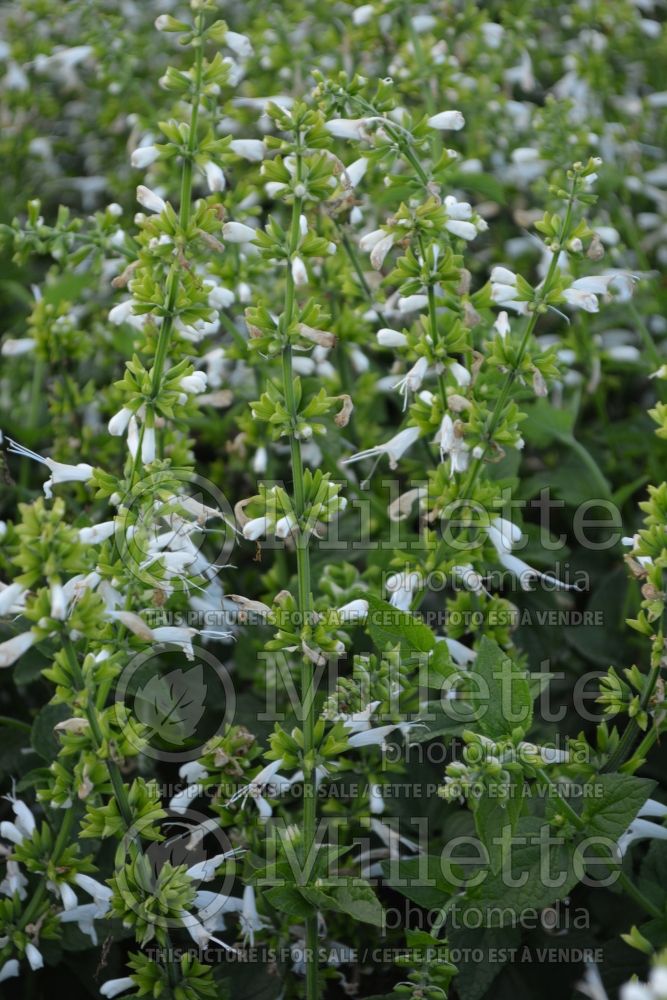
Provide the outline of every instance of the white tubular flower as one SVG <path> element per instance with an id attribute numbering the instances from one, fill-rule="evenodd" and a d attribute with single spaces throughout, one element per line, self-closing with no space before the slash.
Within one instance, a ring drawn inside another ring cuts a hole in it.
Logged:
<path id="1" fill-rule="evenodd" d="M 33 971 L 43 968 L 44 964 L 43 956 L 37 947 L 31 942 L 26 945 L 25 954 L 31 969 Z"/>
<path id="2" fill-rule="evenodd" d="M 499 284 L 511 286 L 516 286 L 517 279 L 516 274 L 509 269 L 502 266 L 495 266 L 491 272 L 490 279 L 493 284 Z"/>
<path id="3" fill-rule="evenodd" d="M 95 919 L 104 915 L 99 913 L 99 907 L 94 903 L 89 903 L 67 910 L 64 909 L 57 914 L 57 919 L 62 923 L 76 923 L 83 934 L 88 935 L 91 939 L 93 945 L 97 945 L 98 941 L 97 933 L 94 924 Z"/>
<path id="4" fill-rule="evenodd" d="M 445 228 L 451 233 L 459 238 L 469 241 L 475 238 L 478 234 L 478 230 L 472 222 L 455 220 L 448 220 L 445 224 Z"/>
<path id="5" fill-rule="evenodd" d="M 337 118 L 325 122 L 325 128 L 333 137 L 337 138 L 353 140 L 361 140 L 366 136 L 365 127 L 370 120 L 366 118 L 351 119 L 343 118 Z"/>
<path id="6" fill-rule="evenodd" d="M 485 529 L 489 538 L 498 554 L 499 561 L 502 566 L 518 577 L 522 589 L 529 590 L 535 577 L 551 584 L 557 588 L 566 590 L 577 589 L 577 584 L 570 585 L 559 580 L 550 574 L 538 571 L 519 558 L 511 554 L 512 546 L 521 539 L 521 530 L 511 522 L 502 518 L 495 518 Z"/>
<path id="7" fill-rule="evenodd" d="M 248 885 L 244 887 L 243 902 L 241 913 L 241 922 L 244 934 L 250 941 L 251 947 L 254 946 L 255 933 L 270 925 L 259 915 L 256 905 L 255 891 L 253 885 Z"/>
<path id="8" fill-rule="evenodd" d="M 136 169 L 145 169 L 154 163 L 159 157 L 159 152 L 155 145 L 148 145 L 138 147 L 132 152 L 130 160 L 132 167 Z"/>
<path id="9" fill-rule="evenodd" d="M 364 599 L 357 599 L 349 602 L 337 609 L 337 613 L 341 616 L 342 620 L 348 622 L 357 622 L 367 618 L 369 607 L 368 602 Z"/>
<path id="10" fill-rule="evenodd" d="M 204 789 L 202 785 L 197 783 L 193 784 L 188 784 L 186 788 L 172 796 L 169 802 L 169 810 L 178 814 L 184 814 L 195 799 L 203 793 Z"/>
<path id="11" fill-rule="evenodd" d="M 166 207 L 166 202 L 160 196 L 144 185 L 139 185 L 136 190 L 136 197 L 139 204 L 148 211 L 157 214 L 163 212 Z"/>
<path id="12" fill-rule="evenodd" d="M 6 863 L 6 870 L 5 877 L 0 884 L 0 894 L 12 897 L 18 892 L 19 899 L 23 900 L 27 898 L 27 892 L 25 887 L 28 885 L 28 880 L 21 871 L 19 863 L 10 859 Z"/>
<path id="13" fill-rule="evenodd" d="M 207 385 L 207 373 L 200 371 L 196 371 L 191 374 L 183 377 L 180 381 L 180 385 L 183 390 L 190 394 L 199 394 L 206 391 Z"/>
<path id="14" fill-rule="evenodd" d="M 349 187 L 354 188 L 360 183 L 366 172 L 368 165 L 368 158 L 362 157 L 345 167 L 344 178 Z"/>
<path id="15" fill-rule="evenodd" d="M 422 585 L 422 580 L 419 573 L 412 571 L 393 574 L 386 580 L 386 588 L 391 595 L 390 602 L 392 606 L 404 611 L 409 611 L 411 607 L 414 591 Z"/>
<path id="16" fill-rule="evenodd" d="M 265 766 L 249 783 L 238 790 L 228 801 L 228 806 L 240 800 L 244 806 L 249 797 L 257 806 L 260 818 L 267 819 L 272 816 L 272 808 L 264 795 L 265 790 L 272 798 L 279 795 L 290 787 L 290 780 L 277 773 L 284 762 L 281 758 Z"/>
<path id="17" fill-rule="evenodd" d="M 122 436 L 126 431 L 129 421 L 132 416 L 132 411 L 128 408 L 124 407 L 111 417 L 108 423 L 108 431 L 111 436 Z"/>
<path id="18" fill-rule="evenodd" d="M 499 312 L 499 313 L 494 323 L 494 327 L 503 341 L 510 331 L 510 326 L 507 312 L 503 310 Z"/>
<path id="19" fill-rule="evenodd" d="M 13 454 L 32 459 L 48 467 L 52 475 L 43 484 L 44 493 L 48 499 L 52 499 L 52 486 L 58 483 L 76 481 L 86 482 L 90 480 L 94 472 L 93 467 L 85 463 L 74 465 L 58 462 L 50 458 L 45 458 L 19 444 L 13 440 L 8 438 L 9 446 L 8 451 Z"/>
<path id="20" fill-rule="evenodd" d="M 151 427 L 145 426 L 141 440 L 141 460 L 144 465 L 150 464 L 155 461 L 156 453 L 156 441 L 155 428 Z"/>
<path id="21" fill-rule="evenodd" d="M 401 722 L 374 728 L 353 734 L 348 737 L 348 743 L 350 747 L 355 749 L 367 746 L 378 746 L 385 747 L 387 737 L 397 730 L 403 733 L 407 733 L 413 727 L 414 723 L 406 722 Z"/>
<path id="22" fill-rule="evenodd" d="M 93 898 L 95 904 L 100 912 L 101 917 L 108 909 L 112 893 L 111 888 L 99 882 L 86 874 L 81 873 L 74 876 L 74 882 L 84 891 Z"/>
<path id="23" fill-rule="evenodd" d="M 447 637 L 438 637 L 435 641 L 444 641 L 454 662 L 457 666 L 466 667 L 470 665 L 475 659 L 477 655 L 475 651 L 466 646 L 458 640 Z"/>
<path id="24" fill-rule="evenodd" d="M 345 729 L 351 734 L 369 730 L 371 726 L 370 720 L 372 715 L 382 702 L 376 700 L 367 704 L 362 710 L 348 715 L 340 715 L 336 717 L 336 721 L 342 721 Z"/>
<path id="25" fill-rule="evenodd" d="M 389 456 L 390 469 L 396 469 L 401 456 L 419 439 L 421 433 L 418 427 L 408 427 L 401 431 L 387 442 L 369 449 L 359 452 L 344 460 L 342 464 L 350 464 L 370 457 Z"/>
<path id="26" fill-rule="evenodd" d="M 424 309 L 428 304 L 428 296 L 424 294 L 416 294 L 404 297 L 399 297 L 398 302 L 398 308 L 401 313 L 408 313 Z"/>
<path id="27" fill-rule="evenodd" d="M 8 357 L 19 356 L 29 352 L 33 349 L 36 343 L 34 338 L 8 338 L 3 342 L 0 353 L 4 356 Z"/>
<path id="28" fill-rule="evenodd" d="M 394 348 L 401 348 L 406 346 L 408 342 L 407 336 L 402 332 L 389 328 L 381 328 L 376 335 L 378 344 L 383 347 Z"/>
<path id="29" fill-rule="evenodd" d="M 195 783 L 208 776 L 208 772 L 206 768 L 197 761 L 189 761 L 179 767 L 178 775 L 189 784 Z"/>
<path id="30" fill-rule="evenodd" d="M 595 294 L 582 288 L 575 287 L 576 282 L 573 285 L 563 291 L 563 296 L 568 305 L 590 313 L 596 313 L 600 310 L 598 300 Z"/>
<path id="31" fill-rule="evenodd" d="M 266 533 L 268 522 L 266 517 L 262 516 L 248 520 L 243 527 L 242 532 L 244 538 L 254 541 L 258 539 Z"/>
<path id="32" fill-rule="evenodd" d="M 0 592 L 0 615 L 4 615 L 21 609 L 26 589 L 16 582 L 12 584 L 4 587 Z"/>
<path id="33" fill-rule="evenodd" d="M 210 192 L 221 192 L 225 190 L 226 184 L 225 176 L 223 170 L 216 164 L 209 160 L 203 168 L 207 184 Z"/>
<path id="34" fill-rule="evenodd" d="M 475 570 L 471 564 L 453 565 L 451 572 L 453 577 L 461 581 L 464 587 L 472 593 L 480 594 L 487 594 L 481 575 Z"/>
<path id="35" fill-rule="evenodd" d="M 355 8 L 352 13 L 352 21 L 355 26 L 361 26 L 371 21 L 375 15 L 375 10 L 373 4 L 364 4 Z"/>
<path id="36" fill-rule="evenodd" d="M 0 668 L 9 667 L 32 646 L 36 641 L 36 636 L 30 631 L 19 634 L 4 642 L 0 643 Z"/>
<path id="37" fill-rule="evenodd" d="M 51 617 L 61 621 L 65 619 L 67 612 L 67 602 L 64 589 L 60 583 L 53 583 L 50 588 L 50 607 Z"/>
<path id="38" fill-rule="evenodd" d="M 449 370 L 453 376 L 458 385 L 462 387 L 466 387 L 470 385 L 471 379 L 471 373 L 462 365 L 457 362 L 453 361 L 449 363 Z"/>
<path id="39" fill-rule="evenodd" d="M 211 281 L 205 281 L 204 285 L 206 289 L 210 289 L 208 292 L 208 303 L 210 307 L 217 310 L 221 310 L 227 308 L 235 302 L 235 294 L 230 290 Z"/>
<path id="40" fill-rule="evenodd" d="M 252 242 L 256 236 L 256 230 L 245 224 L 231 221 L 224 224 L 222 229 L 223 239 L 230 243 L 241 244 Z"/>
<path id="41" fill-rule="evenodd" d="M 234 139 L 229 143 L 229 148 L 237 155 L 251 162 L 261 162 L 265 155 L 266 150 L 264 144 L 261 140 L 251 139 Z"/>
<path id="42" fill-rule="evenodd" d="M 239 848 L 235 848 L 227 852 L 218 854 L 195 864 L 188 868 L 186 873 L 188 877 L 195 881 L 202 882 L 210 881 L 215 877 L 217 868 L 225 861 L 238 855 L 243 849 Z"/>
<path id="43" fill-rule="evenodd" d="M 667 827 L 650 821 L 644 817 L 663 818 L 667 815 L 667 806 L 653 799 L 647 799 L 638 811 L 637 815 L 628 828 L 618 840 L 618 847 L 622 857 L 631 844 L 641 839 L 667 839 Z"/>
<path id="44" fill-rule="evenodd" d="M 434 442 L 439 444 L 441 460 L 443 463 L 448 455 L 450 459 L 450 476 L 467 470 L 469 462 L 469 449 L 464 440 L 457 432 L 457 427 L 449 414 L 445 413 L 442 419 L 440 427 L 435 437 Z"/>
<path id="45" fill-rule="evenodd" d="M 417 392 L 421 387 L 423 380 L 426 376 L 428 371 L 428 360 L 424 357 L 420 357 L 413 366 L 401 380 L 394 384 L 393 389 L 399 389 L 403 398 L 403 411 L 407 408 L 409 396 L 410 392 Z"/>
<path id="46" fill-rule="evenodd" d="M 133 306 L 134 304 L 132 299 L 126 299 L 113 306 L 109 312 L 108 316 L 109 322 L 116 326 L 120 325 L 124 322 L 128 321 L 133 314 Z"/>
<path id="47" fill-rule="evenodd" d="M 371 815 L 381 815 L 385 810 L 385 803 L 378 784 L 372 783 L 369 788 L 369 807 Z"/>
<path id="48" fill-rule="evenodd" d="M 137 454 L 139 446 L 139 433 L 138 424 L 135 416 L 133 414 L 129 419 L 127 431 L 127 446 L 131 457 L 135 458 Z"/>
<path id="49" fill-rule="evenodd" d="M 225 45 L 229 48 L 238 56 L 243 59 L 248 58 L 253 55 L 253 49 L 249 38 L 243 34 L 228 30 L 225 36 L 224 41 Z"/>
<path id="50" fill-rule="evenodd" d="M 293 515 L 289 514 L 282 517 L 276 521 L 275 530 L 275 534 L 277 538 L 284 539 L 293 533 L 296 526 L 296 521 Z"/>
<path id="51" fill-rule="evenodd" d="M 0 982 L 6 981 L 8 979 L 20 976 L 19 975 L 19 963 L 17 959 L 10 959 L 0 967 Z"/>
<path id="52" fill-rule="evenodd" d="M 429 127 L 439 130 L 459 130 L 463 128 L 465 124 L 465 119 L 461 112 L 455 110 L 441 112 L 428 118 L 427 123 Z"/>
<path id="53" fill-rule="evenodd" d="M 79 540 L 84 544 L 100 544 L 112 536 L 115 530 L 115 520 L 109 520 L 92 526 L 79 529 Z"/>
<path id="54" fill-rule="evenodd" d="M 109 1000 L 130 989 L 135 986 L 134 980 L 130 977 L 123 977 L 114 979 L 108 980 L 100 986 L 100 994 Z"/>
<path id="55" fill-rule="evenodd" d="M 308 275 L 306 267 L 301 257 L 297 256 L 292 257 L 291 266 L 291 273 L 294 284 L 298 287 L 305 286 L 308 282 Z"/>

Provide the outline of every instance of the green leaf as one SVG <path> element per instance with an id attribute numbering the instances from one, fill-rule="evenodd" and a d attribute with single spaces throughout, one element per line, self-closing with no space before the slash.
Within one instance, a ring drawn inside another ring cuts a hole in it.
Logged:
<path id="1" fill-rule="evenodd" d="M 362 596 L 368 601 L 369 609 L 366 627 L 377 648 L 383 650 L 388 643 L 395 644 L 400 643 L 402 647 L 410 651 L 427 652 L 433 649 L 436 643 L 435 636 L 430 628 L 413 615 L 399 610 L 387 602 L 365 592 Z"/>
<path id="2" fill-rule="evenodd" d="M 357 920 L 377 926 L 381 926 L 383 922 L 383 909 L 371 886 L 356 879 L 347 885 L 335 888 L 333 894 L 340 910 Z"/>
<path id="3" fill-rule="evenodd" d="M 513 730 L 520 726 L 525 732 L 529 729 L 532 717 L 532 701 L 528 679 L 496 642 L 484 636 L 469 675 L 478 681 L 473 686 L 471 699 L 479 726 L 483 734 L 492 738 L 511 735 Z"/>
<path id="4" fill-rule="evenodd" d="M 296 888 L 288 886 L 277 886 L 264 891 L 263 894 L 267 901 L 276 909 L 287 914 L 301 919 L 305 919 L 311 915 L 313 911 L 313 907 L 301 894 Z"/>
<path id="5" fill-rule="evenodd" d="M 443 906 L 453 893 L 460 891 L 460 886 L 450 884 L 443 873 L 441 859 L 436 855 L 427 855 L 396 862 L 386 861 L 381 864 L 388 886 L 424 908 L 431 909 Z"/>
<path id="6" fill-rule="evenodd" d="M 586 830 L 589 835 L 606 837 L 613 841 L 617 840 L 630 824 L 655 787 L 654 781 L 625 774 L 604 774 L 583 786 L 588 793 L 584 801 L 582 817 L 586 822 Z"/>
<path id="7" fill-rule="evenodd" d="M 457 990 L 462 1000 L 481 1000 L 498 974 L 510 959 L 511 951 L 520 945 L 521 933 L 519 928 L 486 928 L 482 935 L 478 929 L 458 927 L 447 932 L 448 945 L 461 958 L 457 963 L 459 971 L 456 981 Z M 495 961 L 491 961 L 491 955 L 495 957 Z M 480 950 L 483 956 L 479 961 Z"/>
<path id="8" fill-rule="evenodd" d="M 499 833 L 507 827 L 513 835 L 519 819 L 523 804 L 523 777 L 519 781 L 513 774 L 510 779 L 508 796 L 501 798 L 485 792 L 475 802 L 474 816 L 476 829 L 480 839 L 488 852 L 491 868 L 494 873 L 498 872 L 508 851 L 509 839 L 499 841 Z"/>

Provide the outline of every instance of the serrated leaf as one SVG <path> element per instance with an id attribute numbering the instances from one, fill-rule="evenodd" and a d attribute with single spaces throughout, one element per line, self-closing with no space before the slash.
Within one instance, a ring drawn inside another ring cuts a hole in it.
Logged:
<path id="1" fill-rule="evenodd" d="M 474 663 L 471 667 L 471 677 L 475 677 L 478 683 L 473 686 L 471 699 L 481 732 L 492 738 L 510 735 L 519 725 L 527 732 L 532 718 L 532 700 L 528 679 L 496 642 L 484 636 L 482 640 Z"/>

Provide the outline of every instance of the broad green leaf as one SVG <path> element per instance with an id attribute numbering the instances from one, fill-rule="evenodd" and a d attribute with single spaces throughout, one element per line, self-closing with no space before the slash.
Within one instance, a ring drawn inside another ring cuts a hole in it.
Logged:
<path id="1" fill-rule="evenodd" d="M 435 636 L 430 628 L 413 615 L 399 610 L 387 602 L 365 592 L 364 597 L 368 602 L 369 608 L 366 628 L 378 649 L 383 649 L 387 643 L 400 644 L 409 651 L 428 652 L 433 649 L 436 643 Z"/>
<path id="2" fill-rule="evenodd" d="M 474 663 L 471 668 L 471 676 L 479 682 L 473 685 L 471 699 L 477 720 L 482 733 L 492 738 L 510 735 L 518 726 L 528 731 L 532 717 L 532 701 L 528 679 L 496 642 L 484 636 L 482 640 Z"/>
<path id="3" fill-rule="evenodd" d="M 382 866 L 388 884 L 391 888 L 427 909 L 432 909 L 443 906 L 453 893 L 460 891 L 460 887 L 449 883 L 444 873 L 440 857 L 434 855 L 422 856 L 396 862 L 384 861 Z"/>
<path id="4" fill-rule="evenodd" d="M 586 830 L 589 835 L 606 837 L 615 842 L 632 822 L 641 807 L 649 797 L 655 785 L 654 781 L 625 774 L 605 774 L 599 776 L 584 786 L 584 790 L 588 793 L 584 799 L 582 817 L 586 822 Z"/>

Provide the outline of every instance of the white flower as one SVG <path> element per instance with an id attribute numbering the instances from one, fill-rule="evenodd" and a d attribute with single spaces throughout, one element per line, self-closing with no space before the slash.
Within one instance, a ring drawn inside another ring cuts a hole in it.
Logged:
<path id="1" fill-rule="evenodd" d="M 126 991 L 135 986 L 134 980 L 130 977 L 124 977 L 108 980 L 100 986 L 100 991 L 101 995 L 109 1000 Z"/>
<path id="2" fill-rule="evenodd" d="M 248 58 L 253 54 L 252 44 L 247 36 L 233 31 L 228 30 L 224 39 L 225 45 L 232 50 L 235 54 L 241 58 Z"/>
<path id="3" fill-rule="evenodd" d="M 454 235 L 465 240 L 471 240 L 475 238 L 478 231 L 475 225 L 471 222 L 454 220 L 448 220 L 445 224 L 445 228 Z"/>
<path id="4" fill-rule="evenodd" d="M 434 441 L 440 445 L 441 461 L 445 461 L 446 456 L 450 457 L 450 476 L 467 470 L 469 462 L 469 449 L 461 435 L 457 431 L 457 427 L 449 414 L 445 413 L 442 419 L 440 427 L 435 437 Z"/>
<path id="5" fill-rule="evenodd" d="M 371 21 L 375 14 L 375 10 L 373 4 L 364 4 L 355 8 L 352 13 L 352 21 L 355 26 L 361 26 Z"/>
<path id="6" fill-rule="evenodd" d="M 18 582 L 4 587 L 0 592 L 0 615 L 4 615 L 12 612 L 12 610 L 17 610 L 22 606 L 24 597 L 26 590 Z"/>
<path id="7" fill-rule="evenodd" d="M 413 366 L 401 380 L 394 384 L 393 388 L 400 390 L 404 400 L 403 409 L 407 409 L 408 400 L 410 392 L 417 392 L 421 387 L 422 382 L 428 371 L 428 362 L 426 358 L 421 356 Z"/>
<path id="8" fill-rule="evenodd" d="M 281 758 L 266 765 L 247 785 L 242 787 L 228 800 L 228 805 L 240 800 L 244 804 L 249 797 L 254 801 L 258 809 L 260 818 L 267 819 L 272 816 L 272 808 L 264 795 L 265 790 L 272 798 L 279 795 L 290 787 L 290 781 L 277 773 L 284 762 Z"/>
<path id="9" fill-rule="evenodd" d="M 262 516 L 250 520 L 243 526 L 242 533 L 244 537 L 249 540 L 256 540 L 266 533 L 268 523 L 266 517 Z"/>
<path id="10" fill-rule="evenodd" d="M 449 364 L 449 370 L 454 377 L 458 385 L 462 387 L 466 387 L 470 385 L 471 379 L 471 373 L 462 365 L 455 361 L 451 361 Z"/>
<path id="11" fill-rule="evenodd" d="M 139 147 L 132 152 L 130 160 L 132 167 L 138 169 L 144 169 L 148 167 L 156 161 L 160 155 L 158 149 L 153 144 Z"/>
<path id="12" fill-rule="evenodd" d="M 357 453 L 344 460 L 342 464 L 348 464 L 362 460 L 366 458 L 387 455 L 389 458 L 391 470 L 397 468 L 398 462 L 402 456 L 418 439 L 421 433 L 418 427 L 407 427 L 385 443 Z"/>
<path id="13" fill-rule="evenodd" d="M 109 312 L 108 317 L 109 321 L 114 325 L 120 325 L 128 320 L 133 314 L 133 306 L 134 304 L 132 299 L 126 299 L 113 306 Z"/>
<path id="14" fill-rule="evenodd" d="M 39 950 L 33 943 L 28 942 L 25 949 L 25 954 L 31 969 L 33 971 L 40 969 L 44 966 L 43 956 Z"/>
<path id="15" fill-rule="evenodd" d="M 36 641 L 36 636 L 30 631 L 19 634 L 4 642 L 0 643 L 0 668 L 9 667 L 32 646 Z"/>
<path id="16" fill-rule="evenodd" d="M 8 896 L 12 898 L 16 892 L 21 900 L 27 898 L 27 892 L 25 887 L 28 885 L 28 880 L 21 871 L 19 863 L 10 859 L 6 863 L 6 870 L 5 877 L 0 884 L 0 893 Z"/>
<path id="17" fill-rule="evenodd" d="M 58 462 L 50 458 L 41 456 L 8 438 L 9 444 L 8 452 L 24 457 L 28 457 L 48 467 L 51 473 L 49 479 L 44 482 L 43 487 L 45 495 L 50 500 L 52 496 L 52 486 L 59 483 L 74 481 L 88 482 L 93 475 L 94 471 L 93 467 L 85 463 L 79 463 L 75 465 Z"/>
<path id="18" fill-rule="evenodd" d="M 200 882 L 211 881 L 216 876 L 216 871 L 224 861 L 236 856 L 243 849 L 239 848 L 235 848 L 227 852 L 218 854 L 210 858 L 201 861 L 189 867 L 186 873 L 192 880 Z"/>
<path id="19" fill-rule="evenodd" d="M 112 893 L 112 889 L 96 880 L 90 876 L 82 873 L 77 873 L 74 878 L 75 883 L 84 891 L 90 895 L 93 899 L 100 912 L 101 917 L 108 909 Z"/>
<path id="20" fill-rule="evenodd" d="M 494 327 L 502 339 L 504 339 L 509 331 L 510 333 L 510 326 L 507 312 L 503 310 L 499 312 L 499 313 L 494 323 Z"/>
<path id="21" fill-rule="evenodd" d="M 308 282 L 308 273 L 302 258 L 297 255 L 292 258 L 291 265 L 291 273 L 294 284 L 298 287 L 305 286 Z"/>
<path id="22" fill-rule="evenodd" d="M 660 818 L 667 816 L 667 806 L 652 799 L 647 799 L 638 811 L 637 815 L 627 829 L 618 840 L 618 846 L 621 856 L 625 854 L 629 846 L 636 841 L 644 839 L 656 839 L 663 840 L 667 839 L 667 827 L 644 818 L 648 816 Z"/>
<path id="23" fill-rule="evenodd" d="M 60 583 L 53 583 L 50 588 L 50 607 L 51 617 L 57 620 L 65 620 L 67 609 L 67 602 L 63 588 Z"/>
<path id="24" fill-rule="evenodd" d="M 386 256 L 392 247 L 395 241 L 395 235 L 391 233 L 386 235 L 374 244 L 370 254 L 370 262 L 372 267 L 376 270 L 380 270 L 384 262 Z"/>
<path id="25" fill-rule="evenodd" d="M 384 747 L 388 736 L 398 729 L 402 733 L 408 732 L 415 723 L 401 722 L 374 728 L 353 734 L 348 737 L 348 743 L 351 748 L 358 748 L 377 745 Z"/>
<path id="26" fill-rule="evenodd" d="M 132 415 L 132 410 L 124 407 L 111 417 L 108 423 L 108 431 L 111 436 L 122 436 L 125 432 L 130 419 Z"/>
<path id="27" fill-rule="evenodd" d="M 420 574 L 415 571 L 393 574 L 386 580 L 386 588 L 391 595 L 390 600 L 391 605 L 403 611 L 409 611 L 411 608 L 414 591 L 422 586 L 422 580 Z"/>
<path id="28" fill-rule="evenodd" d="M 235 294 L 230 290 L 214 283 L 210 281 L 205 281 L 204 285 L 208 290 L 208 304 L 214 309 L 221 310 L 227 308 L 235 302 Z"/>
<path id="29" fill-rule="evenodd" d="M 191 374 L 180 379 L 180 386 L 186 393 L 197 394 L 204 392 L 207 387 L 207 376 L 205 372 L 200 371 L 196 371 Z"/>
<path id="30" fill-rule="evenodd" d="M 225 176 L 223 170 L 216 164 L 211 161 L 207 161 L 203 167 L 208 187 L 211 192 L 221 192 L 225 190 L 226 184 Z"/>
<path id="31" fill-rule="evenodd" d="M 17 356 L 30 352 L 34 348 L 36 341 L 32 338 L 27 337 L 25 338 L 8 338 L 2 343 L 1 354 L 6 357 Z"/>
<path id="32" fill-rule="evenodd" d="M 253 885 L 246 885 L 244 889 L 241 916 L 242 927 L 245 935 L 250 941 L 251 946 L 254 946 L 254 940 L 255 932 L 259 931 L 265 927 L 269 926 L 268 922 L 259 915 L 256 906 L 255 891 Z"/>
<path id="33" fill-rule="evenodd" d="M 428 296 L 424 294 L 415 294 L 405 297 L 399 297 L 398 302 L 398 306 L 401 313 L 418 311 L 425 308 L 428 304 Z"/>
<path id="34" fill-rule="evenodd" d="M 464 127 L 465 123 L 464 117 L 460 111 L 454 110 L 441 112 L 428 118 L 427 123 L 430 127 L 439 130 L 459 130 Z"/>
<path id="35" fill-rule="evenodd" d="M 364 599 L 357 599 L 349 602 L 337 609 L 337 613 L 340 615 L 343 621 L 352 622 L 356 622 L 364 619 L 368 614 L 369 607 L 368 602 Z"/>
<path id="36" fill-rule="evenodd" d="M 406 346 L 408 342 L 407 336 L 403 332 L 388 328 L 381 328 L 376 335 L 378 343 L 381 347 L 398 348 Z"/>
<path id="37" fill-rule="evenodd" d="M 84 544 L 99 544 L 111 537 L 114 533 L 115 529 L 115 520 L 109 520 L 98 524 L 80 529 L 78 533 L 80 541 Z"/>
<path id="38" fill-rule="evenodd" d="M 364 128 L 368 123 L 368 119 L 364 118 L 354 119 L 338 118 L 325 122 L 325 127 L 328 132 L 336 138 L 356 140 L 360 140 L 364 138 L 366 133 Z"/>
<path id="39" fill-rule="evenodd" d="M 231 221 L 224 224 L 222 229 L 223 239 L 230 243 L 240 243 L 240 244 L 252 242 L 256 236 L 256 230 L 245 224 Z"/>
<path id="40" fill-rule="evenodd" d="M 368 166 L 368 159 L 365 157 L 361 157 L 345 167 L 345 172 L 344 176 L 349 186 L 353 188 L 357 186 L 364 176 Z"/>
<path id="41" fill-rule="evenodd" d="M 237 155 L 251 162 L 261 162 L 265 154 L 265 148 L 264 144 L 261 140 L 251 139 L 233 139 L 230 143 L 230 149 Z"/>
<path id="42" fill-rule="evenodd" d="M 0 967 L 0 983 L 10 978 L 19 977 L 19 963 L 17 959 L 10 959 Z"/>
<path id="43" fill-rule="evenodd" d="M 158 214 L 162 212 L 166 207 L 166 202 L 160 196 L 144 185 L 138 185 L 136 192 L 136 198 L 140 205 L 148 211 Z"/>
<path id="44" fill-rule="evenodd" d="M 498 554 L 499 561 L 503 567 L 518 576 L 522 589 L 530 589 L 533 578 L 537 578 L 549 583 L 560 589 L 577 589 L 577 584 L 569 585 L 559 580 L 550 574 L 543 573 L 535 569 L 517 557 L 511 554 L 511 549 L 522 537 L 521 529 L 505 518 L 495 518 L 485 529 Z"/>

